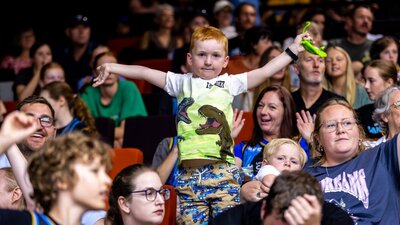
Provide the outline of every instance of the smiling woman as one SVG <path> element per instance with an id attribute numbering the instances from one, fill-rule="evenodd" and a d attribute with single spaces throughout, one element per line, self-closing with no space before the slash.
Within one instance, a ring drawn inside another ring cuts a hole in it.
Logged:
<path id="1" fill-rule="evenodd" d="M 242 142 L 236 145 L 234 149 L 236 165 L 241 169 L 241 173 L 244 181 L 251 181 L 261 166 L 263 157 L 262 150 L 265 145 L 275 138 L 292 138 L 298 133 L 295 124 L 294 102 L 289 91 L 281 85 L 273 85 L 263 89 L 255 102 L 253 112 L 253 121 L 255 121 L 252 137 L 248 142 Z"/>

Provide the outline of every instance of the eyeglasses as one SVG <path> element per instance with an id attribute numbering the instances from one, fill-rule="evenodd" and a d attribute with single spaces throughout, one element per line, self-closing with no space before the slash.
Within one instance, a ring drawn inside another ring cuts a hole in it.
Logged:
<path id="1" fill-rule="evenodd" d="M 48 116 L 43 116 L 39 118 L 38 118 L 40 122 L 40 124 L 44 127 L 48 127 L 53 126 L 53 122 L 54 122 L 53 118 L 52 118 Z"/>
<path id="2" fill-rule="evenodd" d="M 144 192 L 147 200 L 151 202 L 155 201 L 155 200 L 157 197 L 157 193 L 161 195 L 165 201 L 169 199 L 170 197 L 170 190 L 165 188 L 161 188 L 160 190 L 156 190 L 153 188 L 148 188 L 148 189 L 137 191 L 133 191 L 130 193 L 139 193 Z"/>
<path id="3" fill-rule="evenodd" d="M 41 126 L 46 127 L 50 127 L 54 125 L 54 120 L 53 118 L 49 116 L 44 115 L 42 116 L 38 118 L 37 118 L 40 122 Z M 31 116 L 36 118 L 36 116 L 34 114 L 28 113 L 25 115 Z"/>
<path id="4" fill-rule="evenodd" d="M 392 107 L 392 106 L 397 109 L 400 109 L 400 101 L 396 101 L 398 102 L 394 102 L 394 103 L 389 106 Z"/>
<path id="5" fill-rule="evenodd" d="M 346 118 L 339 122 L 338 122 L 333 120 L 327 121 L 321 124 L 319 128 L 321 128 L 321 127 L 326 131 L 330 133 L 336 131 L 338 127 L 338 124 L 340 123 L 343 128 L 347 130 L 348 130 L 352 129 L 355 124 L 357 123 L 354 119 Z"/>

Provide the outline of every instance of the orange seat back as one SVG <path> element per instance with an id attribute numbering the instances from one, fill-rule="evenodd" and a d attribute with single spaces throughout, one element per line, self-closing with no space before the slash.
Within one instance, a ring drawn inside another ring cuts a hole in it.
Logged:
<path id="1" fill-rule="evenodd" d="M 130 165 L 139 163 L 143 163 L 143 154 L 141 150 L 137 148 L 114 148 L 112 152 L 112 163 L 113 163 L 111 171 L 110 170 L 108 174 L 113 181 L 115 177 L 121 170 Z M 107 197 L 105 210 L 107 211 L 109 207 L 109 202 Z"/>
<path id="2" fill-rule="evenodd" d="M 114 148 L 112 158 L 113 166 L 110 172 L 109 173 L 110 178 L 113 179 L 121 170 L 130 165 L 138 163 L 143 163 L 143 153 L 140 149 L 136 148 Z"/>
<path id="3" fill-rule="evenodd" d="M 177 195 L 173 186 L 169 185 L 163 185 L 164 188 L 168 188 L 170 190 L 171 196 L 170 194 L 170 199 L 165 202 L 165 211 L 164 218 L 161 224 L 159 225 L 175 225 L 176 223 L 176 215 L 177 199 Z"/>

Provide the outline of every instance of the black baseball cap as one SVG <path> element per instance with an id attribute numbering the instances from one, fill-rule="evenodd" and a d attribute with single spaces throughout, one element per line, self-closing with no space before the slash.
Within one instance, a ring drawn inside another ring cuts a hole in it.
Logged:
<path id="1" fill-rule="evenodd" d="M 70 15 L 67 26 L 70 27 L 75 27 L 79 25 L 90 26 L 90 21 L 89 19 L 86 15 L 82 14 L 75 14 L 71 16 Z"/>

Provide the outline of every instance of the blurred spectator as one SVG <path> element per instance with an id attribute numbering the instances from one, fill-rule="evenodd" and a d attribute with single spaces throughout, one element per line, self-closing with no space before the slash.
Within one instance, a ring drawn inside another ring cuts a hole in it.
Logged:
<path id="1" fill-rule="evenodd" d="M 381 59 L 386 60 L 388 60 L 392 62 L 396 65 L 398 70 L 400 71 L 399 60 L 399 49 L 400 45 L 398 40 L 394 37 L 390 36 L 385 36 L 383 37 L 378 39 L 373 42 L 370 48 L 370 54 L 371 60 Z"/>
<path id="2" fill-rule="evenodd" d="M 14 41 L 15 47 L 11 55 L 5 56 L 2 61 L 0 67 L 2 69 L 9 69 L 13 71 L 14 75 L 16 75 L 23 69 L 30 67 L 32 64 L 32 59 L 30 56 L 30 49 L 36 41 L 36 37 L 34 31 L 32 27 L 28 26 L 29 27 L 23 27 L 19 29 L 16 36 Z"/>
<path id="3" fill-rule="evenodd" d="M 190 43 L 192 34 L 197 27 L 202 26 L 206 26 L 210 25 L 209 14 L 208 16 L 207 11 L 203 10 L 197 10 L 188 12 L 188 14 L 186 18 L 184 18 L 186 22 L 185 25 L 183 33 L 184 43 L 184 44 L 183 48 L 188 47 Z"/>
<path id="4" fill-rule="evenodd" d="M 67 28 L 65 29 L 65 33 L 67 38 L 67 42 L 62 44 L 59 48 L 57 48 L 54 54 L 54 60 L 58 62 L 62 65 L 65 70 L 66 74 L 66 82 L 70 85 L 72 89 L 76 92 L 79 79 L 80 79 L 91 73 L 90 60 L 91 55 L 93 50 L 98 44 L 93 40 L 91 36 L 92 32 L 91 27 L 91 21 L 86 15 L 82 14 L 76 14 L 69 17 L 68 20 Z"/>
<path id="5" fill-rule="evenodd" d="M 345 37 L 334 39 L 329 41 L 329 45 L 332 45 L 342 47 L 351 57 L 354 74 L 359 74 L 363 66 L 362 63 L 369 61 L 369 51 L 372 41 L 368 39 L 368 35 L 372 28 L 374 17 L 373 13 L 370 7 L 366 5 L 358 5 L 351 9 L 348 13 L 345 18 L 345 23 L 344 27 L 348 35 Z"/>
<path id="6" fill-rule="evenodd" d="M 354 109 L 357 109 L 372 102 L 369 98 L 367 93 L 364 87 L 356 80 L 352 70 L 351 61 L 350 57 L 345 50 L 340 47 L 336 46 L 337 47 L 331 46 L 326 50 L 327 56 L 325 60 L 326 68 L 326 75 L 323 82 L 325 90 L 326 89 L 344 97 Z"/>
<path id="7" fill-rule="evenodd" d="M 122 15 L 117 17 L 116 20 L 114 31 L 114 37 L 131 37 L 132 35 L 129 18 L 130 17 Z"/>
<path id="8" fill-rule="evenodd" d="M 155 13 L 159 4 L 158 0 L 130 0 L 129 3 L 129 11 L 134 14 L 153 13 Z"/>
<path id="9" fill-rule="evenodd" d="M 182 47 L 183 43 L 182 38 L 175 33 L 175 10 L 171 5 L 167 4 L 163 4 L 158 6 L 155 16 L 155 20 L 156 28 L 145 32 L 141 40 L 140 49 L 148 52 L 149 56 L 160 58 L 167 57 L 172 54 L 175 49 Z"/>
<path id="10" fill-rule="evenodd" d="M 240 49 L 243 55 L 237 56 L 229 62 L 227 68 L 222 70 L 222 73 L 237 74 L 247 72 L 255 69 L 259 67 L 260 60 L 261 56 L 267 48 L 272 47 L 272 32 L 264 26 L 256 26 L 246 30 L 242 45 Z M 253 108 L 254 90 L 249 90 L 246 92 L 241 94 L 234 97 L 233 103 L 233 107 L 246 112 L 250 112 Z"/>
<path id="11" fill-rule="evenodd" d="M 237 36 L 236 29 L 232 24 L 234 7 L 232 3 L 230 1 L 226 0 L 219 0 L 215 2 L 213 10 L 214 19 L 216 24 L 215 26 L 221 30 L 226 36 L 229 39 L 233 38 Z"/>
<path id="12" fill-rule="evenodd" d="M 90 112 L 86 105 L 80 97 L 74 93 L 70 86 L 66 83 L 61 81 L 57 81 L 48 84 L 43 87 L 40 94 L 43 97 L 50 103 L 53 108 L 55 113 L 54 117 L 55 121 L 55 126 L 57 130 L 56 135 L 57 136 L 63 135 L 77 130 L 83 131 L 84 133 L 89 135 L 95 137 L 97 133 L 94 120 L 90 113 Z"/>
<path id="13" fill-rule="evenodd" d="M 90 86 L 93 78 L 93 71 L 97 69 L 94 66 L 94 60 L 96 57 L 98 55 L 105 52 L 109 52 L 110 50 L 108 46 L 104 45 L 98 45 L 97 47 L 93 49 L 90 59 L 89 64 L 91 68 L 91 73 L 86 76 L 78 81 L 78 93 L 82 93 L 85 87 L 86 88 L 89 84 Z"/>
<path id="14" fill-rule="evenodd" d="M 118 74 L 111 74 L 104 84 L 98 87 L 88 86 L 81 95 L 82 98 L 90 110 L 91 113 L 94 118 L 101 117 L 114 118 L 116 127 L 115 130 L 115 136 L 114 147 L 122 147 L 125 124 L 125 120 L 127 117 L 140 116 L 147 116 L 147 112 L 141 95 L 136 86 L 133 82 L 124 80 L 118 80 Z M 103 52 L 95 57 L 93 69 L 105 63 L 117 63 L 116 57 L 110 52 Z M 94 71 L 96 77 L 98 71 Z"/>
<path id="15" fill-rule="evenodd" d="M 289 68 L 287 65 L 287 67 L 280 70 L 260 85 L 259 86 L 255 88 L 253 102 L 256 102 L 257 98 L 261 92 L 263 90 L 268 87 L 273 85 L 277 85 L 285 87 L 288 91 L 292 92 L 296 90 L 291 87 L 291 83 L 290 77 Z M 265 50 L 260 59 L 259 67 L 262 67 L 274 58 L 281 54 L 283 51 L 280 47 L 273 45 Z"/>
<path id="16" fill-rule="evenodd" d="M 256 24 L 256 15 L 257 9 L 253 4 L 245 2 L 241 2 L 236 8 L 234 14 L 234 21 L 236 29 L 236 32 L 239 34 L 236 37 L 229 39 L 229 45 L 228 43 L 230 57 L 231 56 L 240 54 L 240 47 L 243 42 L 245 33 L 245 31 L 255 26 Z"/>
<path id="17" fill-rule="evenodd" d="M 376 142 L 372 143 L 374 147 L 375 146 L 387 141 L 391 139 L 400 132 L 400 121 L 399 117 L 400 101 L 400 89 L 398 86 L 394 86 L 387 89 L 380 94 L 376 100 L 375 105 L 376 107 L 372 115 L 373 120 L 379 124 L 381 130 L 384 135 L 379 139 Z"/>
<path id="18" fill-rule="evenodd" d="M 14 85 L 13 90 L 14 88 L 14 96 L 20 101 L 33 94 L 38 94 L 40 90 L 39 82 L 40 80 L 40 73 L 43 66 L 52 61 L 53 58 L 52 51 L 49 44 L 42 42 L 37 42 L 31 47 L 30 52 L 30 56 L 33 60 L 32 66 L 28 68 L 21 70 L 19 74 L 15 78 Z"/>
<path id="19" fill-rule="evenodd" d="M 398 86 L 397 75 L 397 70 L 396 66 L 392 62 L 385 60 L 373 60 L 365 65 L 362 71 L 363 77 L 365 84 L 364 86 L 367 92 L 370 99 L 375 102 L 379 95 L 385 90 L 393 86 Z M 371 140 L 376 140 L 382 136 L 379 124 L 375 122 L 372 118 L 372 114 L 375 109 L 374 102 L 363 106 L 357 109 L 358 118 L 363 128 L 367 138 Z"/>
<path id="20" fill-rule="evenodd" d="M 326 18 L 325 14 L 323 10 L 319 8 L 309 8 L 303 15 L 301 21 L 301 25 L 304 25 L 305 22 L 309 21 L 315 24 L 317 27 L 321 36 L 321 42 L 318 46 L 322 45 L 325 46 L 329 43 L 322 37 L 324 37 L 324 33 Z M 313 39 L 315 43 L 315 39 L 313 37 Z"/>

